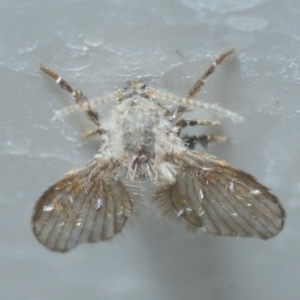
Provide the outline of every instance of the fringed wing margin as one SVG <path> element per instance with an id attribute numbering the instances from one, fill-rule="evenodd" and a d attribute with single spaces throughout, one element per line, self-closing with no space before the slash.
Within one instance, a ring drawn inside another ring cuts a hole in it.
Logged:
<path id="1" fill-rule="evenodd" d="M 35 205 L 32 220 L 32 225 L 33 231 L 37 239 L 45 246 L 51 250 L 55 251 L 64 252 L 68 251 L 75 247 L 78 243 L 90 243 L 110 239 L 120 232 L 125 224 L 128 216 L 132 210 L 132 201 L 122 182 L 114 180 L 110 172 L 114 168 L 107 163 L 100 163 L 95 159 L 82 169 L 73 170 L 68 173 L 60 180 L 43 193 Z"/>
<path id="2" fill-rule="evenodd" d="M 278 234 L 282 229 L 284 224 L 285 212 L 276 196 L 270 193 L 268 189 L 257 181 L 251 175 L 239 170 L 233 168 L 224 162 L 216 160 L 212 157 L 207 155 L 202 155 L 193 151 L 188 151 L 186 156 L 182 159 L 186 162 L 181 167 L 174 183 L 163 186 L 154 196 L 154 201 L 158 201 L 164 210 L 163 213 L 176 215 L 177 218 L 183 218 L 187 220 L 192 227 L 201 227 L 204 231 L 214 235 L 227 236 L 233 236 L 256 237 L 264 239 L 270 238 Z"/>

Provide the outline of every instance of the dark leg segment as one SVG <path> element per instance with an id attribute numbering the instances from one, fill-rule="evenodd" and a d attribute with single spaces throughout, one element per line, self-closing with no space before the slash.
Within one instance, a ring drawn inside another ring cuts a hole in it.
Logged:
<path id="1" fill-rule="evenodd" d="M 191 120 L 180 119 L 175 125 L 173 129 L 172 128 L 173 133 L 175 133 L 178 137 L 180 134 L 182 129 L 188 126 L 206 125 L 215 126 L 220 125 L 220 123 L 219 121 L 205 120 L 199 120 L 195 119 Z"/>
<path id="2" fill-rule="evenodd" d="M 106 130 L 103 129 L 99 127 L 100 128 L 98 128 L 95 130 L 90 130 L 81 135 L 81 137 L 85 138 L 88 137 L 93 136 L 99 134 L 101 135 L 106 133 Z"/>
<path id="3" fill-rule="evenodd" d="M 186 135 L 182 137 L 182 141 L 183 141 L 185 146 L 190 149 L 193 150 L 197 144 L 198 142 L 202 147 L 207 148 L 210 143 L 213 142 L 223 142 L 227 140 L 228 139 L 226 136 L 208 135 L 203 135 L 197 136 L 193 135 L 193 136 Z"/>
<path id="4" fill-rule="evenodd" d="M 189 126 L 206 125 L 214 126 L 219 125 L 220 125 L 220 123 L 219 121 L 205 120 L 194 120 L 196 119 L 190 120 L 181 119 L 174 125 L 182 128 Z"/>

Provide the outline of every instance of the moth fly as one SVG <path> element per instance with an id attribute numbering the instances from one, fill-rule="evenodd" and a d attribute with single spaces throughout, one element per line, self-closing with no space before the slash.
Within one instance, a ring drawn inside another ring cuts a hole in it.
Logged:
<path id="1" fill-rule="evenodd" d="M 223 136 L 207 135 L 182 135 L 182 129 L 189 126 L 206 125 L 216 126 L 220 122 L 204 119 L 185 119 L 184 114 L 193 108 L 210 111 L 221 117 L 228 117 L 235 121 L 239 120 L 239 116 L 234 113 L 216 106 L 193 100 L 202 88 L 206 79 L 226 57 L 233 53 L 232 48 L 219 56 L 195 84 L 186 97 L 182 98 L 160 91 L 137 80 L 131 81 L 128 86 L 98 100 L 91 102 L 79 89 L 74 89 L 62 78 L 48 67 L 41 65 L 40 69 L 55 80 L 58 85 L 71 94 L 75 102 L 74 106 L 62 111 L 63 115 L 79 109 L 96 125 L 96 129 L 85 135 L 98 135 L 100 139 L 100 146 L 98 154 L 82 168 L 71 170 L 60 180 L 45 191 L 35 205 L 32 220 L 32 228 L 37 239 L 50 250 L 62 252 L 69 251 L 79 243 L 94 242 L 111 239 L 116 234 L 121 231 L 132 211 L 133 201 L 128 186 L 132 183 L 143 180 L 150 180 L 158 186 L 151 200 L 161 206 L 164 214 L 186 220 L 191 227 L 201 228 L 207 233 L 224 236 L 245 236 L 266 239 L 273 237 L 283 228 L 285 213 L 279 201 L 269 190 L 250 175 L 234 168 L 210 155 L 200 153 L 194 150 L 197 142 L 206 147 L 209 142 L 226 140 Z M 111 101 L 118 103 L 111 109 L 109 118 L 100 118 L 95 106 Z M 171 110 L 162 104 L 167 101 L 177 106 Z"/>

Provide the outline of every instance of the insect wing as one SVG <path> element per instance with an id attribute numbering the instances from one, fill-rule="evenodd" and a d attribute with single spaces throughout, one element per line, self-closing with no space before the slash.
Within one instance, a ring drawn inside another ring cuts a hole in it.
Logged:
<path id="1" fill-rule="evenodd" d="M 95 159 L 84 168 L 70 171 L 62 179 L 52 186 L 40 197 L 35 206 L 32 221 L 33 230 L 35 235 L 40 242 L 53 251 L 65 252 L 75 247 L 78 243 L 93 242 L 110 239 L 122 229 L 125 224 L 128 215 L 132 210 L 132 201 L 122 183 L 106 176 L 107 171 L 105 166 L 99 166 Z"/>
<path id="2" fill-rule="evenodd" d="M 283 228 L 285 213 L 279 201 L 274 195 L 270 193 L 266 187 L 256 181 L 254 177 L 242 171 L 234 169 L 224 162 L 216 160 L 210 156 L 203 156 L 193 151 L 188 151 L 186 163 L 182 168 L 177 177 L 175 183 L 165 186 L 154 195 L 154 199 L 160 201 L 163 206 L 165 201 L 171 202 L 171 205 L 175 210 L 177 217 L 182 216 L 194 226 L 203 228 L 203 230 L 211 234 L 217 235 L 242 236 L 257 237 L 265 239 L 275 236 Z"/>

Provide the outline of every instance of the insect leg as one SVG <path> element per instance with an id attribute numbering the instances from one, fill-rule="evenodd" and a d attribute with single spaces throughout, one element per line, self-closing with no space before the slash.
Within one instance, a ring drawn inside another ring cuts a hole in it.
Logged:
<path id="1" fill-rule="evenodd" d="M 98 128 L 95 130 L 91 130 L 87 131 L 80 136 L 83 138 L 89 137 L 97 134 L 103 135 L 102 134 L 106 133 L 106 130 L 102 128 L 98 127 L 100 128 Z"/>
<path id="2" fill-rule="evenodd" d="M 188 126 L 206 125 L 215 126 L 220 125 L 220 123 L 219 121 L 205 120 L 196 120 L 198 119 L 187 120 L 182 118 L 177 122 L 172 130 L 172 132 L 176 134 L 178 137 L 180 134 L 182 129 Z"/>
<path id="3" fill-rule="evenodd" d="M 182 137 L 182 141 L 183 141 L 185 146 L 189 149 L 193 150 L 197 144 L 198 142 L 202 147 L 207 148 L 210 143 L 213 142 L 224 142 L 229 138 L 225 136 L 212 135 L 208 134 L 210 135 L 203 135 L 197 136 L 193 135 L 193 136 L 186 135 Z"/>
<path id="4" fill-rule="evenodd" d="M 197 81 L 189 92 L 186 98 L 186 99 L 193 98 L 199 93 L 207 78 L 207 77 L 213 73 L 218 65 L 228 56 L 234 52 L 234 49 L 229 49 L 221 54 L 212 64 L 205 72 L 199 80 Z"/>
<path id="5" fill-rule="evenodd" d="M 181 128 L 184 128 L 188 126 L 206 125 L 215 126 L 220 125 L 220 123 L 219 121 L 205 120 L 201 120 L 193 119 L 191 120 L 181 119 L 174 125 L 177 126 Z"/>
<path id="6" fill-rule="evenodd" d="M 79 105 L 79 106 L 88 118 L 92 121 L 98 126 L 100 126 L 99 116 L 97 112 L 92 108 L 88 100 L 88 99 L 80 90 L 74 89 L 62 78 L 55 72 L 49 68 L 43 65 L 40 65 L 40 69 L 55 80 L 58 85 L 63 89 L 71 93 L 74 99 L 75 103 Z"/>

